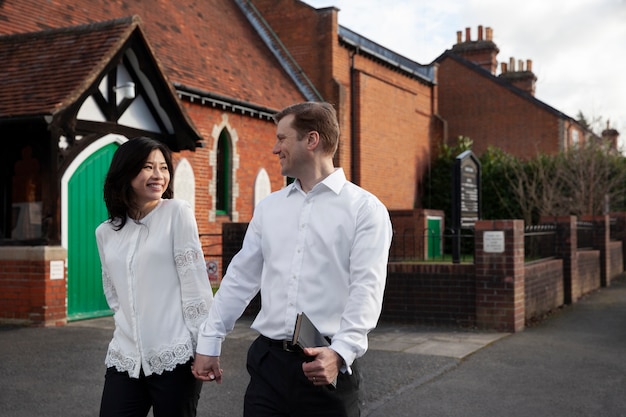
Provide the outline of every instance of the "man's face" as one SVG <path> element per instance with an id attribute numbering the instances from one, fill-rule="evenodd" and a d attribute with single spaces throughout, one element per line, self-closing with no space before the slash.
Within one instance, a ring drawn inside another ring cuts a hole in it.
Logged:
<path id="1" fill-rule="evenodd" d="M 272 152 L 278 156 L 281 167 L 281 175 L 288 176 L 294 178 L 300 178 L 301 174 L 305 168 L 309 155 L 307 148 L 307 140 L 298 140 L 298 132 L 292 127 L 293 115 L 287 115 L 278 122 L 277 127 L 276 136 L 277 140 L 272 150 Z"/>

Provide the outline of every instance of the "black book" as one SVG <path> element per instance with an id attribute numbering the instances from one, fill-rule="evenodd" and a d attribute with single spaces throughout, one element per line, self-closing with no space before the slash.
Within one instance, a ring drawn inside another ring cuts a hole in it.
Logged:
<path id="1" fill-rule="evenodd" d="M 330 345 L 329 341 L 324 337 L 306 315 L 306 314 L 302 312 L 297 315 L 295 327 L 292 342 L 292 344 L 297 345 L 301 348 L 321 347 L 325 347 Z M 332 387 L 336 387 L 337 380 L 336 379 L 331 383 Z"/>

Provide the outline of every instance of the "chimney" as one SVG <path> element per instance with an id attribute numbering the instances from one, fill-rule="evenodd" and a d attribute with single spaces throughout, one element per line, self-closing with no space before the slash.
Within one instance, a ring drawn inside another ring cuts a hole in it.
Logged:
<path id="1" fill-rule="evenodd" d="M 532 60 L 528 59 L 526 61 L 526 69 L 524 69 L 524 60 L 517 60 L 517 71 L 516 68 L 516 61 L 512 56 L 509 60 L 508 69 L 506 63 L 501 63 L 501 71 L 500 78 L 508 80 L 512 85 L 525 91 L 534 97 L 535 93 L 535 86 L 537 79 L 532 70 Z"/>
<path id="2" fill-rule="evenodd" d="M 606 142 L 608 142 L 609 146 L 613 149 L 617 150 L 618 148 L 618 141 L 619 133 L 616 129 L 610 128 L 610 123 L 608 119 L 606 129 L 602 131 L 602 139 Z"/>
<path id="3" fill-rule="evenodd" d="M 488 71 L 493 75 L 496 75 L 497 65 L 497 55 L 500 51 L 492 40 L 493 33 L 491 28 L 487 27 L 483 33 L 483 26 L 479 25 L 477 31 L 477 40 L 471 41 L 471 30 L 469 27 L 465 29 L 465 41 L 462 40 L 462 32 L 457 30 L 457 43 L 452 47 L 451 51 L 461 57 L 480 66 Z M 486 32 L 486 39 L 483 37 Z"/>

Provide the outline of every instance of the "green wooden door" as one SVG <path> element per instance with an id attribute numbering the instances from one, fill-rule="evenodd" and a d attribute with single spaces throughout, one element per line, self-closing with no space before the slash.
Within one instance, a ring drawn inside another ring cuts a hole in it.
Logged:
<path id="1" fill-rule="evenodd" d="M 105 177 L 114 153 L 119 145 L 115 143 L 110 143 L 91 154 L 74 172 L 68 183 L 67 197 L 68 205 L 68 270 L 67 274 L 68 286 L 68 320 L 77 320 L 103 316 L 112 314 L 106 302 L 102 288 L 101 269 L 95 236 L 95 228 L 108 217 L 103 198 L 103 186 Z"/>
<path id="2" fill-rule="evenodd" d="M 427 243 L 428 247 L 427 254 L 428 259 L 432 259 L 436 258 L 441 257 L 441 242 L 442 238 L 441 233 L 441 217 L 428 217 L 427 220 L 428 236 Z"/>

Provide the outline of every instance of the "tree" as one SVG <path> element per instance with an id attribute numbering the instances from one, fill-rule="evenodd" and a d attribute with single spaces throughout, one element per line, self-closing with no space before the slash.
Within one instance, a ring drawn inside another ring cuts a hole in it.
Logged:
<path id="1" fill-rule="evenodd" d="M 483 219 L 521 218 L 528 224 L 536 224 L 541 216 L 586 215 L 597 215 L 612 211 L 626 211 L 626 159 L 618 153 L 613 152 L 601 141 L 593 140 L 554 155 L 539 155 L 528 160 L 523 160 L 495 148 L 490 148 L 479 158 L 481 162 L 481 202 Z M 451 209 L 451 186 L 453 166 L 456 156 L 471 147 L 471 140 L 460 136 L 456 146 L 442 146 L 426 178 L 426 189 L 425 207 L 444 210 L 446 214 L 446 223 L 450 225 Z"/>

